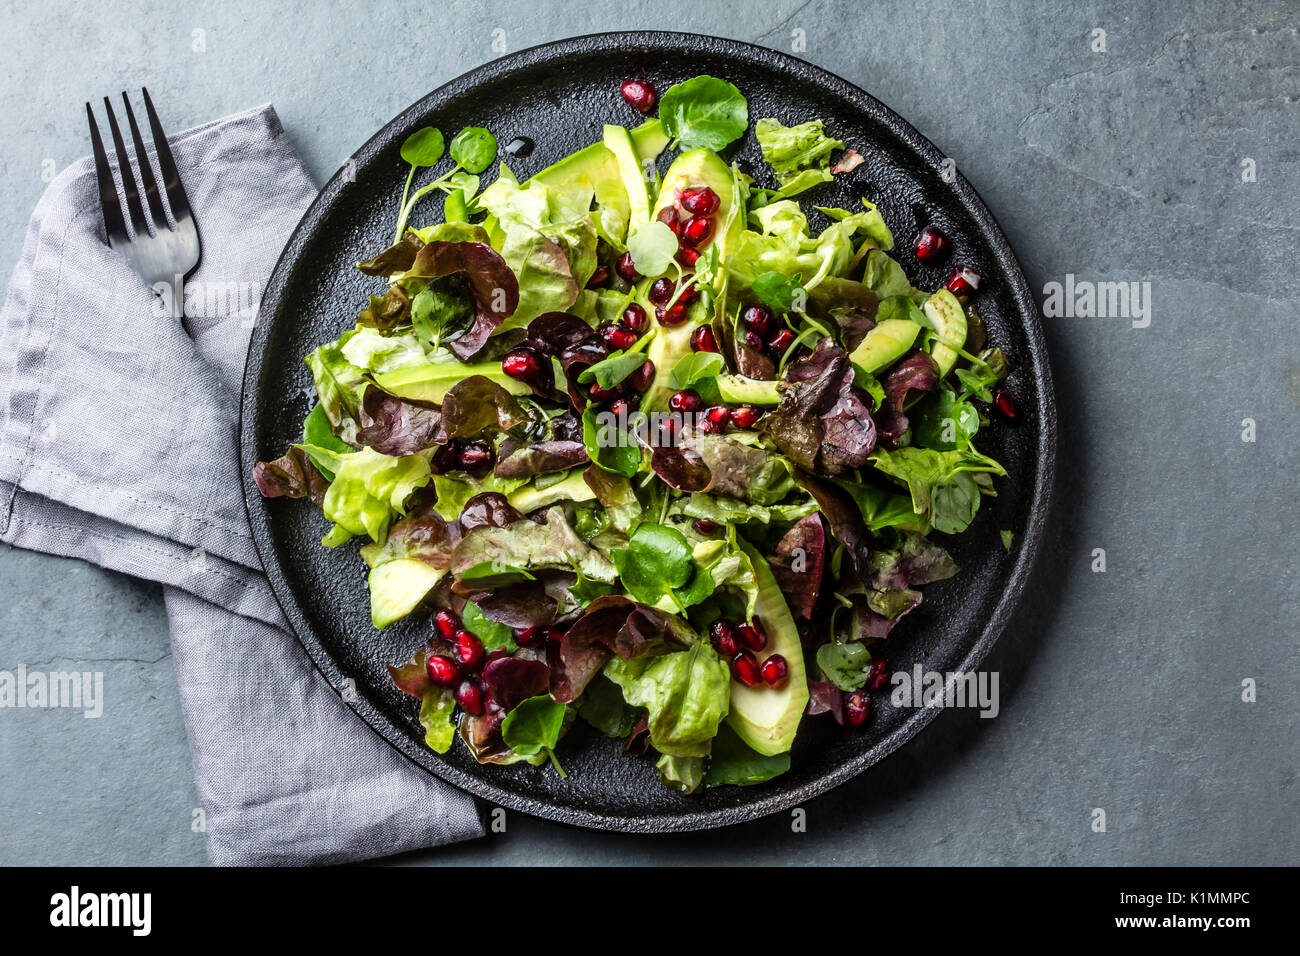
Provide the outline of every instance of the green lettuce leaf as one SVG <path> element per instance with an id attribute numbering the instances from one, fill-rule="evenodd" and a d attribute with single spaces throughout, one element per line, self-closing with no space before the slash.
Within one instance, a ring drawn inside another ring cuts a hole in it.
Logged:
<path id="1" fill-rule="evenodd" d="M 829 138 L 824 134 L 822 120 L 812 120 L 789 128 L 771 117 L 757 121 L 755 132 L 764 159 L 771 167 L 782 189 L 777 192 L 782 198 L 794 195 L 818 183 L 829 181 L 833 178 L 828 166 L 832 150 L 843 148 L 843 142 Z"/>
<path id="2" fill-rule="evenodd" d="M 647 708 L 651 744 L 662 754 L 683 757 L 706 755 L 722 721 L 729 710 L 730 670 L 707 642 L 697 641 L 690 649 L 657 657 L 624 659 L 615 657 L 606 664 L 604 673 L 622 689 L 626 701 L 631 705 Z"/>
<path id="3" fill-rule="evenodd" d="M 404 513 L 404 502 L 415 490 L 428 484 L 431 476 L 428 452 L 397 458 L 385 455 L 368 448 L 345 454 L 317 446 L 299 445 L 314 460 L 319 457 L 335 474 L 321 505 L 326 518 L 353 535 L 367 534 L 377 543 L 384 543 L 394 517 Z"/>

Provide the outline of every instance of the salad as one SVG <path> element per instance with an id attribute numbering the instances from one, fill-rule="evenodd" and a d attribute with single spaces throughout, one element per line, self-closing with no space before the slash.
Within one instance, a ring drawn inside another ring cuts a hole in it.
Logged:
<path id="1" fill-rule="evenodd" d="M 577 720 L 654 759 L 664 783 L 677 790 L 762 783 L 784 772 L 805 717 L 860 728 L 887 676 L 882 650 L 894 628 L 923 601 L 919 588 L 958 570 L 936 537 L 963 533 L 1005 469 L 973 445 L 991 410 L 1013 420 L 1015 403 L 1000 387 L 1009 363 L 986 339 L 972 301 L 981 277 L 958 264 L 943 289 L 917 290 L 891 254 L 895 240 L 874 204 L 848 209 L 813 205 L 819 187 L 865 162 L 813 117 L 761 118 L 752 126 L 763 160 L 746 170 L 723 155 L 750 131 L 747 99 L 729 81 L 700 75 L 657 95 L 650 81 L 628 80 L 621 93 L 631 107 L 659 115 L 632 127 L 605 125 L 602 140 L 521 181 L 499 157 L 493 133 L 470 126 L 449 141 L 431 126 L 409 135 L 400 152 L 409 169 L 392 244 L 356 267 L 376 282 L 353 327 L 305 356 L 318 394 L 298 444 L 253 472 L 263 496 L 311 499 L 328 522 L 324 547 L 353 547 L 365 567 L 376 629 L 422 611 L 426 636 L 407 662 L 389 666 L 395 686 L 415 698 L 427 745 L 440 754 L 461 741 L 480 763 L 547 765 L 564 776 L 561 740 Z M 943 232 L 926 226 L 911 251 L 923 260 L 950 254 Z M 440 221 L 414 226 L 413 214 L 427 195 L 442 196 Z"/>

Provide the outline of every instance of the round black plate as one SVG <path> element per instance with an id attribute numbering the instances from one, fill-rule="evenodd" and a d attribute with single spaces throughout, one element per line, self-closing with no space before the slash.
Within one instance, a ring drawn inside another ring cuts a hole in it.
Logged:
<path id="1" fill-rule="evenodd" d="M 406 134 L 430 124 L 450 135 L 467 124 L 490 127 L 503 145 L 524 136 L 537 144 L 529 156 L 504 157 L 521 180 L 600 136 L 604 122 L 635 125 L 641 118 L 621 101 L 619 83 L 631 75 L 649 77 L 660 89 L 702 72 L 729 79 L 747 96 L 752 120 L 771 115 L 789 124 L 820 116 L 830 132 L 867 157 L 864 165 L 805 196 L 818 205 L 856 207 L 863 196 L 878 204 L 897 241 L 900 261 L 917 287 L 937 288 L 953 261 L 971 264 L 986 280 L 975 301 L 987 325 L 990 343 L 1001 346 L 1015 365 L 1009 384 L 1022 407 L 1018 425 L 996 422 L 980 434 L 980 447 L 1008 467 L 970 532 L 946 542 L 963 570 L 956 578 L 926 587 L 924 602 L 889 638 L 889 670 L 955 671 L 975 669 L 999 635 L 1022 591 L 1046 520 L 1054 457 L 1055 411 L 1046 350 L 1030 289 L 1004 236 L 971 186 L 959 176 L 950 184 L 941 177 L 942 153 L 884 105 L 840 78 L 790 56 L 733 41 L 676 33 L 624 33 L 577 38 L 541 46 L 491 62 L 433 92 L 389 123 L 327 184 L 292 236 L 269 281 L 248 357 L 242 402 L 241 449 L 247 504 L 256 545 L 275 593 L 297 636 L 322 672 L 337 688 L 354 681 L 353 709 L 392 745 L 430 772 L 492 803 L 569 824 L 624 831 L 680 831 L 737 823 L 793 806 L 853 777 L 914 736 L 937 711 L 893 708 L 885 691 L 873 695 L 874 717 L 860 733 L 838 728 L 829 717 L 805 718 L 787 774 L 761 787 L 723 787 L 685 797 L 661 786 L 651 760 L 621 755 L 619 745 L 578 723 L 559 748 L 569 778 L 563 781 L 547 766 L 478 766 L 459 743 L 442 757 L 424 747 L 413 700 L 392 688 L 383 665 L 403 661 L 425 638 L 428 622 L 409 619 L 378 633 L 370 624 L 363 564 L 353 545 L 329 551 L 318 545 L 326 526 L 315 508 L 302 501 L 262 501 L 249 476 L 255 461 L 277 457 L 297 438 L 314 393 L 301 356 L 352 326 L 359 307 L 383 282 L 361 275 L 352 264 L 389 245 L 406 168 L 398 152 Z M 955 256 L 943 265 L 922 267 L 907 251 L 920 225 L 938 224 L 950 237 Z M 745 169 L 758 170 L 759 152 L 750 132 L 735 152 Z M 1000 542 L 1001 528 L 1015 535 L 1009 553 Z"/>

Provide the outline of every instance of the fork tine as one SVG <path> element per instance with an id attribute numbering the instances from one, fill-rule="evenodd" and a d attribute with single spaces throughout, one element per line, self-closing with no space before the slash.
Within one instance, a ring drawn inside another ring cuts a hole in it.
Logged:
<path id="1" fill-rule="evenodd" d="M 121 210 L 118 194 L 91 105 L 87 102 L 86 107 L 89 123 L 102 212 L 104 218 L 106 234 L 110 246 L 127 238 L 127 233 Z"/>
<path id="2" fill-rule="evenodd" d="M 186 194 L 180 180 L 179 173 L 167 140 L 153 105 L 147 88 L 141 87 L 155 149 L 172 213 L 178 223 L 192 215 Z"/>
<path id="3" fill-rule="evenodd" d="M 157 229 L 161 231 L 170 229 L 160 198 L 157 185 L 130 102 L 124 91 L 122 97 L 137 159 L 139 173 L 143 184 L 147 202 Z"/>
<path id="4" fill-rule="evenodd" d="M 117 158 L 128 210 L 136 236 L 140 237 L 148 234 L 135 178 L 127 151 L 109 98 L 105 96 L 104 101 Z"/>

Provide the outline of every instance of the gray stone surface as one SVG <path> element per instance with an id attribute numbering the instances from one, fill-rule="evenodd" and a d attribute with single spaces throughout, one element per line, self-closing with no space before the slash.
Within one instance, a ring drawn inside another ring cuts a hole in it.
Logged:
<path id="1" fill-rule="evenodd" d="M 991 662 L 1002 670 L 1003 714 L 992 722 L 952 711 L 884 764 L 808 807 L 808 833 L 792 834 L 786 817 L 714 833 L 652 839 L 589 834 L 511 815 L 505 835 L 407 858 L 402 863 L 970 863 L 1300 863 L 1296 783 L 1300 613 L 1295 456 L 1300 443 L 1300 350 L 1296 349 L 1300 59 L 1296 7 L 1286 2 L 1111 5 L 1085 1 L 1033 4 L 791 2 L 389 4 L 225 3 L 18 4 L 0 6 L 0 109 L 7 123 L 0 149 L 0 262 L 13 263 L 47 163 L 58 169 L 87 151 L 83 100 L 147 84 L 171 129 L 270 100 L 320 180 L 386 120 L 430 89 L 491 57 L 494 28 L 512 50 L 574 34 L 635 27 L 693 30 L 789 49 L 795 29 L 806 33 L 805 57 L 869 89 L 953 156 L 1004 225 L 1035 289 L 1064 276 L 1152 283 L 1152 323 L 1139 330 L 1124 318 L 1048 320 L 1062 414 L 1060 506 L 1032 593 Z M 0 669 L 25 664 L 103 670 L 108 701 L 99 721 L 68 712 L 0 711 L 0 863 L 204 863 L 204 849 L 189 823 L 196 802 L 158 590 L 77 562 L 0 549 Z M 1242 679 L 1258 681 L 1258 703 L 1241 702 Z M 1106 549 L 1107 572 L 1090 571 L 1093 549 Z M 1090 830 L 1093 808 L 1107 811 L 1106 833 Z M 1241 441 L 1244 418 L 1257 422 L 1257 442 Z M 1244 158 L 1254 159 L 1258 182 L 1242 182 Z M 1093 29 L 1106 30 L 1106 52 L 1093 52 Z"/>

